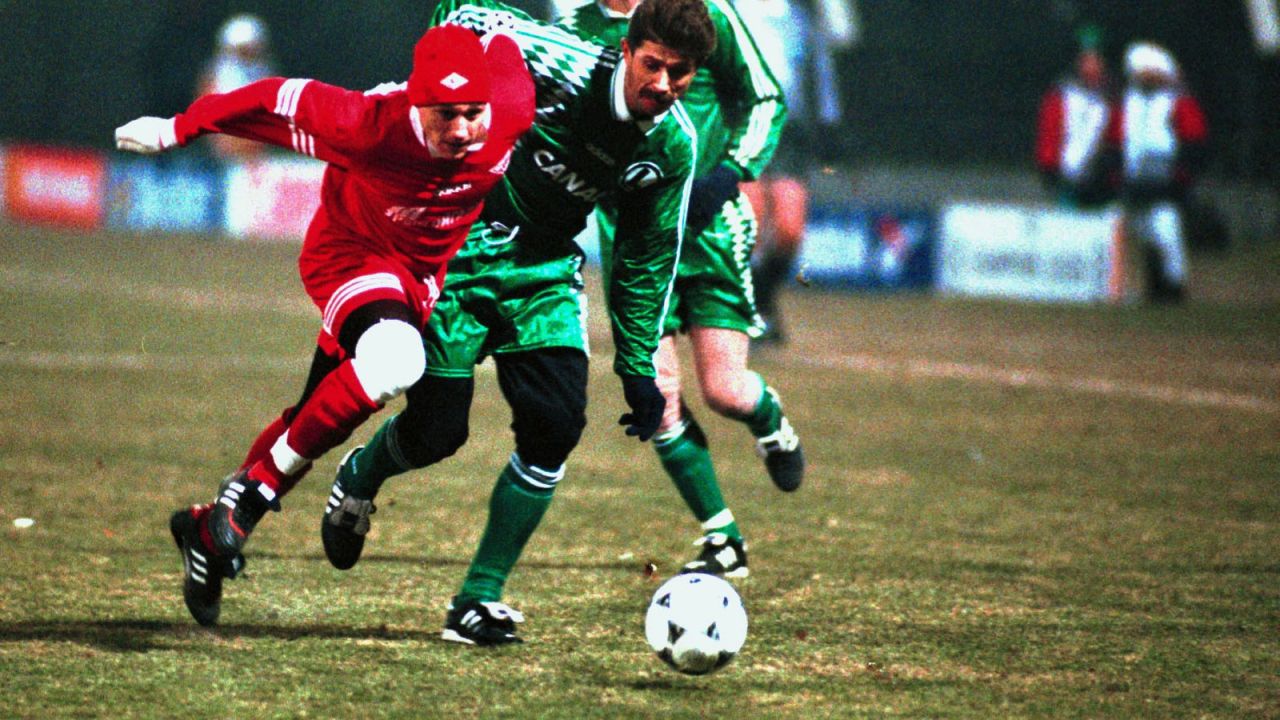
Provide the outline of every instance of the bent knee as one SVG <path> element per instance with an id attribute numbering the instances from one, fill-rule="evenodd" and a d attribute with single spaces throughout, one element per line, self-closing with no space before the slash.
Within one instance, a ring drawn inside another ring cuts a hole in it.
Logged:
<path id="1" fill-rule="evenodd" d="M 430 428 L 398 426 L 400 448 L 405 459 L 415 468 L 426 467 L 441 461 L 453 455 L 467 442 L 469 434 L 469 425 L 464 417 L 460 420 L 443 424 L 435 424 Z"/>
<path id="2" fill-rule="evenodd" d="M 352 366 L 366 394 L 374 401 L 384 403 L 400 395 L 421 378 L 426 366 L 425 351 L 419 331 L 410 324 L 400 320 L 383 320 L 368 328 L 357 341 Z"/>
<path id="3" fill-rule="evenodd" d="M 742 381 L 734 383 L 723 382 L 710 384 L 704 388 L 702 394 L 704 402 L 712 411 L 722 416 L 736 418 L 749 413 L 753 410 L 758 399 L 758 386 L 753 394 L 750 383 Z"/>

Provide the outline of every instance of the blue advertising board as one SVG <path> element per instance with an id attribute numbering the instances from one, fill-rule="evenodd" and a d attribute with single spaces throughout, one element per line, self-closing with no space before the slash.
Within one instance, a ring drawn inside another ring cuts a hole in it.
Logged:
<path id="1" fill-rule="evenodd" d="M 220 172 L 206 164 L 179 162 L 166 162 L 151 158 L 129 159 L 113 158 L 108 169 L 106 200 L 106 220 L 108 227 L 129 230 L 174 232 L 205 232 L 220 230 L 222 225 L 223 183 Z"/>
<path id="2" fill-rule="evenodd" d="M 923 290 L 931 288 L 935 279 L 936 220 L 933 210 L 902 208 L 875 208 L 850 205 L 816 205 L 810 208 L 807 229 L 798 264 L 797 278 L 803 282 L 825 286 L 885 290 Z"/>

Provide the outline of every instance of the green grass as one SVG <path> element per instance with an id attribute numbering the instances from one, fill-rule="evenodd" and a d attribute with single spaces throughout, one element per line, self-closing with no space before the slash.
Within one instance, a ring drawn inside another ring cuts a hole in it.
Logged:
<path id="1" fill-rule="evenodd" d="M 316 529 L 337 451 L 254 534 L 247 576 L 227 585 L 220 628 L 199 629 L 181 603 L 179 563 L 165 526 L 172 509 L 207 499 L 262 425 L 297 397 L 317 321 L 295 277 L 296 247 L 0 228 L 0 710 L 0 717 L 778 717 L 1218 717 L 1280 717 L 1280 314 L 1271 246 L 1201 262 L 1205 291 L 1181 307 L 1045 306 L 797 291 L 786 298 L 794 343 L 753 363 L 779 387 L 811 461 L 805 487 L 783 496 L 766 479 L 743 428 L 701 411 L 728 500 L 750 540 L 752 577 L 738 582 L 752 628 L 742 656 L 716 676 L 689 679 L 667 670 L 643 644 L 642 612 L 657 583 L 691 555 L 697 528 L 648 449 L 623 436 L 614 421 L 623 408 L 603 325 L 594 318 L 590 424 L 556 500 L 508 587 L 508 600 L 526 613 L 525 645 L 488 652 L 438 641 L 443 614 L 479 535 L 492 482 L 510 451 L 509 417 L 490 371 L 480 370 L 471 442 L 454 459 L 388 485 L 364 561 L 349 573 L 329 568 Z M 1224 278 L 1249 289 L 1236 303 Z"/>

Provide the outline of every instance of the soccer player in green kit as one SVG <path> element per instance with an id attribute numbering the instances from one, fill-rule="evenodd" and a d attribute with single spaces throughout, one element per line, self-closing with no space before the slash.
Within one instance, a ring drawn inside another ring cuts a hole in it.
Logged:
<path id="1" fill-rule="evenodd" d="M 676 283 L 656 361 L 658 382 L 666 400 L 664 416 L 653 443 L 662 464 L 703 529 L 701 554 L 684 568 L 742 578 L 749 573 L 743 536 L 721 493 L 705 435 L 681 397 L 679 357 L 676 350 L 676 333 L 685 333 L 691 341 L 697 377 L 704 401 L 715 413 L 745 423 L 757 439 L 757 448 L 775 485 L 785 491 L 794 491 L 803 479 L 804 461 L 798 438 L 782 412 L 777 395 L 758 374 L 747 368 L 749 338 L 758 337 L 765 327 L 755 307 L 749 261 L 758 229 L 751 209 L 737 183 L 755 179 L 771 158 L 786 117 L 783 93 L 730 0 L 705 0 L 717 32 L 716 50 L 700 68 L 682 103 L 698 126 L 698 162 L 687 221 L 688 236 L 682 250 Z M 617 45 L 627 32 L 629 20 L 641 0 L 591 0 L 560 20 L 557 24 L 605 45 Z M 596 213 L 603 249 L 611 247 L 617 210 L 604 203 Z"/>
<path id="2" fill-rule="evenodd" d="M 517 40 L 535 81 L 537 114 L 533 127 L 516 146 L 502 183 L 491 192 L 465 246 L 454 259 L 424 338 L 428 371 L 407 393 L 407 408 L 381 426 L 367 444 L 341 461 L 321 527 L 326 555 L 337 568 L 351 568 L 359 559 L 378 487 L 387 477 L 435 463 L 452 454 L 466 441 L 476 362 L 493 355 L 501 389 L 512 410 L 516 448 L 492 492 L 488 522 L 466 577 L 446 615 L 444 639 L 481 646 L 520 642 L 514 628 L 523 616 L 500 601 L 506 579 L 546 509 L 585 424 L 587 356 L 581 250 L 573 241 L 598 203 L 608 199 L 619 211 L 606 291 L 615 347 L 614 365 L 631 411 L 620 418 L 628 434 L 648 441 L 660 423 L 665 402 L 655 382 L 654 358 L 675 272 L 696 161 L 696 129 L 678 101 L 715 45 L 715 31 L 702 0 L 650 0 L 633 18 L 627 40 L 619 49 L 596 45 L 491 0 L 443 0 L 432 22 L 458 24 L 482 36 L 499 31 Z"/>

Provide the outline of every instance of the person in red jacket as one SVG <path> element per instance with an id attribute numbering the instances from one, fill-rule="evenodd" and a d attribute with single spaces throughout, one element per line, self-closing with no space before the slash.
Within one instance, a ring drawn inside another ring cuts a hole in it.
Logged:
<path id="1" fill-rule="evenodd" d="M 1117 198 L 1117 191 L 1105 138 L 1113 112 L 1114 98 L 1096 30 L 1086 29 L 1081 35 L 1081 48 L 1077 56 L 1073 74 L 1057 83 L 1045 93 L 1039 109 L 1035 155 L 1037 168 L 1060 202 L 1073 207 L 1099 207 Z"/>
<path id="2" fill-rule="evenodd" d="M 1183 297 L 1188 271 L 1182 219 L 1193 184 L 1203 169 L 1207 155 L 1208 126 L 1201 106 L 1182 84 L 1178 65 L 1167 49 L 1144 41 L 1129 46 L 1125 59 L 1127 84 L 1108 131 L 1110 142 L 1119 148 L 1126 233 L 1140 243 L 1146 253 L 1148 295 L 1156 301 L 1178 301 Z"/>
<path id="3" fill-rule="evenodd" d="M 218 622 L 223 578 L 233 578 L 243 565 L 242 547 L 256 524 L 293 487 L 318 457 L 345 441 L 362 422 L 417 381 L 426 367 L 421 333 L 439 294 L 448 260 L 459 250 L 489 191 L 505 173 L 515 142 L 534 122 L 534 85 L 515 40 L 496 33 L 482 39 L 459 26 L 443 25 L 429 29 L 417 43 L 409 82 L 385 91 L 361 93 L 306 79 L 268 78 L 227 93 L 203 96 L 174 118 L 141 117 L 116 130 L 117 148 L 149 154 L 185 145 L 205 133 L 224 133 L 284 147 L 327 161 L 319 207 L 307 231 L 298 263 L 304 287 L 323 316 L 317 346 L 302 397 L 259 435 L 239 469 L 222 481 L 213 503 L 180 510 L 171 517 L 171 531 L 184 560 L 184 599 L 195 620 L 206 626 Z"/>

